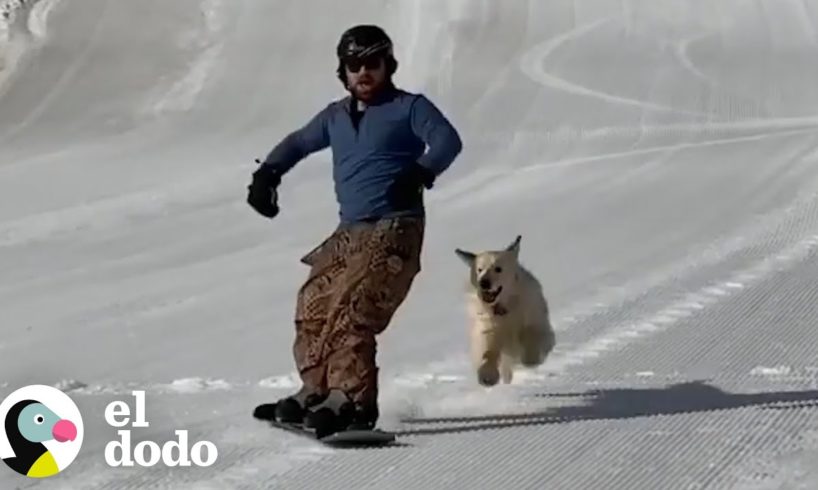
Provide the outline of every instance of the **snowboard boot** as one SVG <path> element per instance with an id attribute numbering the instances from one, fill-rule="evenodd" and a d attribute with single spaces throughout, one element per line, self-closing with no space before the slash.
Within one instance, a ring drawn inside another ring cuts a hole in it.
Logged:
<path id="1" fill-rule="evenodd" d="M 366 406 L 355 404 L 341 390 L 331 390 L 329 395 L 320 403 L 310 408 L 304 418 L 304 427 L 314 430 L 317 437 L 322 438 L 338 432 L 353 430 L 373 430 L 379 414 L 377 405 L 373 403 Z"/>
<path id="2" fill-rule="evenodd" d="M 254 410 L 254 417 L 265 420 L 275 420 L 281 423 L 296 424 L 303 424 L 307 409 L 321 402 L 325 397 L 319 394 L 298 392 L 300 393 L 283 398 L 273 403 L 268 403 L 260 405 Z"/>
<path id="3" fill-rule="evenodd" d="M 354 408 L 353 418 L 347 430 L 372 430 L 375 428 L 379 415 L 379 410 L 376 402 L 369 403 L 356 404 Z"/>

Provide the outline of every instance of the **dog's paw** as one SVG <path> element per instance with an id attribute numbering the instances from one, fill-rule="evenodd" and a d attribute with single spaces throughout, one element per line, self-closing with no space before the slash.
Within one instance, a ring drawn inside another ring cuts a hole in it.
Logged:
<path id="1" fill-rule="evenodd" d="M 494 386 L 499 382 L 500 378 L 500 373 L 497 367 L 493 365 L 487 364 L 483 364 L 478 370 L 477 375 L 479 383 L 483 386 Z"/>

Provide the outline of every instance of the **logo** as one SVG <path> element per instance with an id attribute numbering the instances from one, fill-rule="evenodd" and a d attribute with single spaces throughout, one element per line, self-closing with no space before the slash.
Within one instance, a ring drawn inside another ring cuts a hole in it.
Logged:
<path id="1" fill-rule="evenodd" d="M 53 387 L 42 385 L 30 385 L 17 390 L 8 396 L 0 405 L 0 456 L 6 465 L 22 475 L 33 478 L 44 478 L 53 476 L 65 470 L 74 460 L 78 454 L 82 445 L 84 430 L 81 414 L 73 401 L 63 392 Z"/>
<path id="2" fill-rule="evenodd" d="M 144 390 L 132 391 L 135 404 L 133 410 L 124 400 L 111 402 L 105 409 L 105 420 L 111 426 L 118 429 L 119 440 L 110 441 L 106 446 L 104 455 L 106 463 L 112 467 L 132 467 L 136 465 L 143 467 L 152 467 L 161 461 L 167 467 L 188 467 L 192 465 L 206 467 L 214 464 L 218 456 L 218 449 L 211 441 L 199 441 L 190 446 L 188 430 L 175 430 L 176 440 L 170 440 L 161 445 L 151 440 L 142 440 L 132 448 L 131 429 L 123 428 L 129 425 L 133 428 L 149 428 L 149 423 L 146 419 L 146 398 Z"/>

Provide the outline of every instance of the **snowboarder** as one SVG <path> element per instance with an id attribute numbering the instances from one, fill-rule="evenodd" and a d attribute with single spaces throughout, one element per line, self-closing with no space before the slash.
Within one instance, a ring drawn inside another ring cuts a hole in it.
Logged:
<path id="1" fill-rule="evenodd" d="M 260 408 L 280 422 L 300 423 L 322 435 L 345 430 L 374 428 L 378 417 L 378 368 L 376 364 L 376 335 L 382 333 L 407 295 L 420 266 L 420 257 L 425 227 L 423 188 L 429 189 L 461 152 L 462 142 L 456 129 L 427 97 L 397 88 L 391 79 L 398 66 L 390 37 L 377 25 L 357 25 L 344 32 L 337 45 L 338 77 L 350 95 L 328 104 L 305 125 L 282 139 L 261 163 L 249 184 L 247 201 L 259 214 L 273 219 L 279 212 L 277 193 L 283 175 L 308 155 L 331 146 L 335 195 L 339 205 L 339 224 L 329 237 L 300 260 L 311 268 L 297 295 L 295 318 L 295 338 L 293 353 L 302 384 L 298 392 Z"/>

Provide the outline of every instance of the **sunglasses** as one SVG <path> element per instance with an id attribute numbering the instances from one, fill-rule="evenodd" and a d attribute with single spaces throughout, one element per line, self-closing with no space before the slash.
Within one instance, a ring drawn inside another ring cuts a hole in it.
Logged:
<path id="1" fill-rule="evenodd" d="M 352 72 L 355 73 L 359 71 L 363 67 L 369 70 L 375 70 L 381 67 L 383 59 L 378 56 L 373 57 L 369 57 L 361 59 L 357 58 L 351 58 L 344 61 L 345 66 Z"/>

